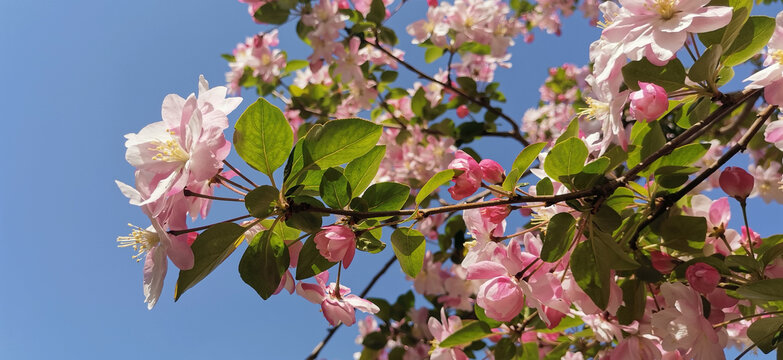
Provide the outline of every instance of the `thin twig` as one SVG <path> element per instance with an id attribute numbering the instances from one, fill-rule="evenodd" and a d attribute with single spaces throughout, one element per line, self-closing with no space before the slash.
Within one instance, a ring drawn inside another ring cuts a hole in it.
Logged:
<path id="1" fill-rule="evenodd" d="M 213 200 L 223 201 L 244 202 L 244 198 L 235 198 L 221 197 L 203 194 L 198 193 L 191 191 L 187 189 L 184 189 L 184 196 L 189 197 L 195 197 Z"/>
<path id="2" fill-rule="evenodd" d="M 358 297 L 365 298 L 368 293 L 372 287 L 376 284 L 379 279 L 391 266 L 396 260 L 396 256 L 392 256 L 387 262 L 375 275 L 364 289 Z M 340 328 L 341 324 L 340 324 L 329 329 L 325 338 L 320 342 L 316 346 L 312 351 L 310 355 L 305 360 L 314 360 L 318 355 L 325 345 L 332 337 L 338 328 Z"/>
<path id="3" fill-rule="evenodd" d="M 259 187 L 254 182 L 244 175 L 238 170 L 225 160 L 223 160 L 223 163 L 236 173 L 239 176 L 246 181 L 251 185 L 254 187 Z"/>
<path id="4" fill-rule="evenodd" d="M 237 221 L 252 217 L 252 215 L 247 214 L 249 215 L 245 215 L 226 220 L 216 223 L 208 225 L 193 228 L 178 230 L 169 230 L 168 233 L 172 235 L 182 235 L 182 234 L 204 230 L 212 226 L 217 224 Z"/>

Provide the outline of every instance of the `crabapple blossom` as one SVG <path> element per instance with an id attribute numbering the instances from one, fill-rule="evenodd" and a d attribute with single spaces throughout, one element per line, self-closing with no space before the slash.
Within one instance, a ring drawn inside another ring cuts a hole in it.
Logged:
<path id="1" fill-rule="evenodd" d="M 458 150 L 453 161 L 449 164 L 448 168 L 462 171 L 462 173 L 453 178 L 454 184 L 448 191 L 454 200 L 460 200 L 471 195 L 477 191 L 481 184 L 483 173 L 482 169 L 479 164 L 475 159 L 463 151 Z"/>
<path id="2" fill-rule="evenodd" d="M 710 294 L 717 286 L 721 277 L 717 270 L 713 267 L 704 263 L 699 262 L 689 266 L 686 272 L 686 277 L 691 288 L 703 294 Z"/>
<path id="3" fill-rule="evenodd" d="M 768 124 L 764 132 L 765 140 L 766 141 L 775 145 L 779 149 L 783 150 L 783 118 L 779 118 L 779 119 Z"/>
<path id="4" fill-rule="evenodd" d="M 622 52 L 630 59 L 636 61 L 646 57 L 652 64 L 663 65 L 676 56 L 677 51 L 685 44 L 688 33 L 702 33 L 718 29 L 728 24 L 732 16 L 732 8 L 725 6 L 707 6 L 709 0 L 619 0 L 622 8 L 603 31 L 602 36 L 612 43 L 622 43 Z"/>
<path id="5" fill-rule="evenodd" d="M 296 293 L 314 304 L 320 304 L 324 316 L 332 326 L 336 326 L 341 323 L 351 327 L 355 321 L 355 313 L 354 309 L 358 309 L 364 312 L 374 314 L 381 310 L 375 304 L 350 293 L 350 288 L 340 285 L 338 293 L 336 284 L 332 283 L 327 286 L 329 275 L 327 270 L 315 276 L 318 285 L 301 282 L 297 283 L 296 288 Z"/>
<path id="6" fill-rule="evenodd" d="M 493 160 L 489 159 L 484 159 L 479 162 L 479 166 L 481 167 L 482 171 L 483 178 L 493 184 L 498 184 L 502 183 L 505 177 L 505 173 L 501 165 Z"/>
<path id="7" fill-rule="evenodd" d="M 719 181 L 721 189 L 728 195 L 735 198 L 742 203 L 752 192 L 754 184 L 754 180 L 753 176 L 743 169 L 738 167 L 726 167 L 720 175 Z"/>
<path id="8" fill-rule="evenodd" d="M 641 89 L 637 91 L 633 92 L 629 95 L 631 114 L 638 120 L 643 120 L 648 122 L 656 120 L 659 117 L 668 109 L 668 101 L 666 91 L 661 87 L 655 84 L 640 81 L 638 84 Z"/>
<path id="9" fill-rule="evenodd" d="M 464 118 L 469 115 L 469 110 L 467 106 L 463 104 L 458 107 L 456 111 L 457 111 L 457 116 L 460 118 Z"/>
<path id="10" fill-rule="evenodd" d="M 667 274 L 673 271 L 677 264 L 674 258 L 667 254 L 660 251 L 650 251 L 652 266 L 658 271 L 663 274 Z"/>
<path id="11" fill-rule="evenodd" d="M 457 316 L 452 316 L 446 317 L 445 309 L 441 308 L 441 318 L 440 323 L 435 317 L 429 317 L 428 326 L 430 332 L 434 338 L 434 349 L 431 353 L 431 359 L 436 360 L 467 360 L 468 358 L 459 346 L 448 348 L 440 348 L 437 344 L 443 341 L 450 335 L 461 328 L 462 328 L 462 320 Z"/>
<path id="12" fill-rule="evenodd" d="M 335 262 L 342 261 L 343 267 L 348 268 L 352 261 L 355 253 L 356 245 L 356 238 L 355 234 L 349 227 L 341 225 L 332 225 L 321 228 L 323 229 L 315 235 L 314 241 L 319 252 L 323 257 L 330 261 Z"/>

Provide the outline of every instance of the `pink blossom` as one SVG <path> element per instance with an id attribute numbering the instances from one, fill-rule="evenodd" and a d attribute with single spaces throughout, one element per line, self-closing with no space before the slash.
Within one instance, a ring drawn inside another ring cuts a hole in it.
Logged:
<path id="1" fill-rule="evenodd" d="M 286 65 L 286 55 L 281 50 L 272 48 L 278 45 L 278 32 L 276 29 L 266 33 L 261 33 L 252 37 L 248 37 L 244 43 L 240 43 L 233 51 L 234 61 L 229 62 L 230 72 L 226 73 L 226 80 L 230 89 L 232 94 L 238 94 L 242 84 L 240 82 L 248 68 L 253 77 L 259 78 L 262 82 L 274 83 L 284 70 Z"/>
<path id="2" fill-rule="evenodd" d="M 629 95 L 630 105 L 630 110 L 633 116 L 638 120 L 643 120 L 648 122 L 656 120 L 659 117 L 668 109 L 668 100 L 666 91 L 661 87 L 654 83 L 638 82 L 641 89 L 637 91 L 633 92 Z"/>
<path id="3" fill-rule="evenodd" d="M 742 81 L 752 81 L 745 89 L 753 89 L 764 88 L 764 98 L 768 104 L 783 106 L 783 10 L 776 17 L 776 25 L 775 30 L 768 44 L 767 56 L 764 63 L 767 67 Z"/>
<path id="4" fill-rule="evenodd" d="M 322 256 L 328 260 L 333 262 L 342 261 L 344 268 L 348 268 L 354 257 L 356 245 L 354 232 L 349 227 L 341 225 L 332 225 L 321 228 L 323 230 L 317 233 L 314 240 L 317 248 Z"/>
<path id="5" fill-rule="evenodd" d="M 721 276 L 715 268 L 704 263 L 701 262 L 690 265 L 686 271 L 686 277 L 691 287 L 705 295 L 711 293 L 717 286 L 720 281 Z"/>
<path id="6" fill-rule="evenodd" d="M 505 173 L 501 165 L 493 160 L 489 159 L 483 159 L 479 164 L 482 170 L 483 178 L 493 184 L 498 184 L 502 183 L 505 177 Z"/>
<path id="7" fill-rule="evenodd" d="M 410 126 L 408 130 L 411 136 L 406 138 L 404 142 L 398 143 L 397 139 L 399 134 L 399 129 L 385 129 L 378 144 L 386 146 L 386 154 L 380 165 L 379 169 L 374 182 L 393 181 L 408 184 L 413 188 L 419 188 L 423 185 L 422 181 L 430 178 L 440 171 L 446 169 L 454 157 L 456 149 L 453 145 L 454 140 L 449 137 L 437 137 L 425 134 L 420 126 Z M 402 115 L 410 111 L 409 98 L 402 98 L 409 100 L 397 103 Z M 437 218 L 427 217 L 433 221 Z M 421 227 L 427 228 L 422 223 Z"/>
<path id="8" fill-rule="evenodd" d="M 289 253 L 289 268 L 295 268 L 298 263 L 298 257 L 303 245 L 303 243 L 299 241 L 286 241 L 287 249 Z M 284 288 L 290 294 L 294 293 L 295 287 L 295 280 L 290 270 L 286 270 L 286 271 L 282 276 L 279 284 L 277 288 L 273 294 L 279 294 Z"/>
<path id="9" fill-rule="evenodd" d="M 660 288 L 665 301 L 666 308 L 653 314 L 651 321 L 653 334 L 661 338 L 661 343 L 664 350 L 671 351 L 680 350 L 686 358 L 711 359 L 724 359 L 723 347 L 726 343 L 726 335 L 725 331 L 716 332 L 712 325 L 703 315 L 702 300 L 698 293 L 681 283 L 663 283 Z"/>
<path id="10" fill-rule="evenodd" d="M 222 162 L 230 151 L 230 144 L 225 138 L 223 132 L 228 126 L 227 114 L 234 110 L 241 101 L 241 98 L 225 98 L 227 89 L 221 86 L 210 89 L 202 75 L 199 81 L 199 97 L 191 94 L 186 100 L 174 94 L 167 95 L 164 100 L 162 110 L 163 121 L 153 123 L 145 127 L 137 134 L 126 134 L 126 160 L 138 169 L 137 176 L 152 179 L 147 184 L 150 188 L 147 197 L 135 205 L 143 205 L 157 202 L 165 196 L 171 196 L 181 192 L 186 186 L 199 184 L 212 178 L 222 169 Z"/>
<path id="11" fill-rule="evenodd" d="M 764 202 L 768 203 L 774 200 L 779 203 L 783 203 L 783 189 L 781 186 L 781 162 L 770 162 L 767 166 L 755 165 L 749 165 L 749 171 L 755 180 L 755 185 L 750 197 L 761 196 Z"/>
<path id="12" fill-rule="evenodd" d="M 453 180 L 456 184 L 447 190 L 455 200 L 460 200 L 471 195 L 476 192 L 481 184 L 483 171 L 479 164 L 469 155 L 463 151 L 458 150 L 453 161 L 449 164 L 448 168 L 463 171 L 463 173 L 454 177 Z"/>
<path id="13" fill-rule="evenodd" d="M 719 179 L 720 187 L 726 194 L 735 198 L 742 203 L 752 192 L 754 184 L 754 180 L 753 176 L 743 169 L 738 167 L 727 167 L 722 172 Z"/>
<path id="14" fill-rule="evenodd" d="M 487 261 L 483 261 L 473 265 L 468 268 L 468 279 L 491 279 L 482 284 L 477 295 L 477 304 L 485 310 L 488 317 L 492 318 L 499 321 L 509 321 L 521 312 L 523 305 L 524 295 L 518 284 L 516 279 L 510 277 L 505 266 L 494 262 Z"/>
<path id="15" fill-rule="evenodd" d="M 747 247 L 751 243 L 754 248 L 759 248 L 762 243 L 762 239 L 760 234 L 756 232 L 751 229 L 749 230 L 743 225 L 740 232 L 741 234 L 741 238 L 740 240 L 743 247 Z M 749 231 L 750 232 L 752 240 L 753 241 L 749 241 L 748 236 Z"/>
<path id="16" fill-rule="evenodd" d="M 436 318 L 432 317 L 429 318 L 428 327 L 430 332 L 434 338 L 434 349 L 431 353 L 431 360 L 468 360 L 468 357 L 465 355 L 460 346 L 449 348 L 441 348 L 436 345 L 443 341 L 450 335 L 461 328 L 462 328 L 462 320 L 457 316 L 450 316 L 447 318 L 445 313 L 445 309 L 441 307 L 441 321 L 439 322 Z"/>
<path id="17" fill-rule="evenodd" d="M 650 251 L 652 265 L 655 269 L 663 274 L 667 274 L 674 270 L 676 263 L 674 258 L 667 254 L 659 251 Z"/>
<path id="18" fill-rule="evenodd" d="M 688 33 L 702 33 L 718 29 L 728 24 L 732 15 L 732 8 L 724 6 L 706 6 L 710 0 L 620 0 L 622 8 L 613 21 L 603 30 L 602 35 L 612 42 L 624 44 L 622 50 L 630 59 L 635 61 L 645 57 L 654 64 L 663 65 L 676 56 L 676 52 L 683 46 L 687 39 Z"/>
<path id="19" fill-rule="evenodd" d="M 783 118 L 779 118 L 779 120 L 774 121 L 768 124 L 764 132 L 765 140 L 766 141 L 775 145 L 779 149 L 783 150 Z"/>
<path id="20" fill-rule="evenodd" d="M 645 336 L 629 336 L 620 341 L 616 347 L 611 352 L 609 355 L 600 359 L 613 360 L 660 360 L 662 356 L 661 351 L 658 347 L 656 342 Z"/>
<path id="21" fill-rule="evenodd" d="M 415 291 L 423 295 L 440 295 L 445 293 L 444 282 L 450 275 L 448 272 L 442 269 L 442 262 L 433 260 L 432 253 L 427 250 L 424 260 L 424 264 L 421 270 L 414 280 L 414 287 Z"/>
<path id="22" fill-rule="evenodd" d="M 314 284 L 299 282 L 296 286 L 296 293 L 314 304 L 320 304 L 324 316 L 331 325 L 335 326 L 342 323 L 350 327 L 355 321 L 355 308 L 367 313 L 377 313 L 380 309 L 373 303 L 350 293 L 350 288 L 340 285 L 339 290 L 339 294 L 336 290 L 336 284 L 332 283 L 327 286 L 326 282 L 330 276 L 327 270 L 315 276 L 318 285 Z"/>
<path id="23" fill-rule="evenodd" d="M 459 118 L 464 118 L 469 115 L 470 112 L 467 106 L 463 104 L 458 107 L 456 111 Z"/>

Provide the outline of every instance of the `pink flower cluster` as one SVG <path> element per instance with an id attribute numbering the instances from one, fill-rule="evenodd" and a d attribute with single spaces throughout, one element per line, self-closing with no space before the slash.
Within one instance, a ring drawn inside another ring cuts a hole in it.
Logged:
<path id="1" fill-rule="evenodd" d="M 275 29 L 267 33 L 260 33 L 252 37 L 248 37 L 244 43 L 240 43 L 233 51 L 234 61 L 229 62 L 230 71 L 226 73 L 226 81 L 232 94 L 239 94 L 242 87 L 242 82 L 245 76 L 251 76 L 256 78 L 265 83 L 275 83 L 286 67 L 286 56 L 281 50 L 272 48 L 278 46 L 278 31 Z"/>
<path id="2" fill-rule="evenodd" d="M 147 230 L 137 229 L 128 237 L 119 237 L 120 247 L 133 247 L 139 253 L 133 257 L 138 259 L 146 253 L 144 269 L 144 291 L 149 309 L 153 307 L 160 295 L 167 268 L 167 258 L 171 258 L 176 266 L 184 270 L 191 269 L 194 261 L 190 245 L 194 237 L 186 235 L 172 236 L 166 232 L 170 229 L 185 229 L 188 213 L 194 219 L 200 215 L 205 218 L 210 207 L 210 199 L 195 197 L 185 197 L 185 189 L 211 196 L 213 189 L 213 178 L 222 171 L 223 162 L 230 150 L 230 143 L 226 140 L 223 132 L 228 126 L 228 115 L 238 106 L 242 99 L 234 97 L 226 98 L 227 91 L 226 87 L 209 88 L 207 81 L 201 76 L 198 83 L 199 95 L 192 94 L 186 99 L 172 93 L 164 99 L 162 109 L 162 120 L 146 126 L 138 133 L 126 134 L 126 160 L 135 167 L 135 188 L 118 181 L 117 184 L 123 194 L 130 199 L 130 203 L 141 207 L 152 223 L 152 227 Z"/>
<path id="3" fill-rule="evenodd" d="M 441 137 L 425 134 L 420 126 L 408 126 L 406 137 L 400 143 L 396 140 L 400 135 L 400 130 L 388 128 L 384 130 L 378 145 L 386 145 L 386 154 L 381 162 L 380 167 L 374 181 L 379 182 L 392 181 L 410 185 L 412 189 L 420 188 L 425 180 L 430 178 L 439 171 L 446 169 L 454 157 L 456 150 L 453 139 L 445 136 Z M 410 110 L 410 98 L 404 97 L 396 101 L 390 100 L 401 118 L 412 118 L 413 114 Z"/>
<path id="4" fill-rule="evenodd" d="M 752 81 L 745 89 L 753 89 L 764 88 L 764 97 L 767 103 L 774 105 L 783 106 L 783 10 L 776 17 L 776 26 L 772 36 L 768 44 L 767 55 L 764 64 L 766 68 L 752 75 L 743 81 Z"/>
<path id="5" fill-rule="evenodd" d="M 496 162 L 490 159 L 484 159 L 479 163 L 464 151 L 458 150 L 453 161 L 449 164 L 448 168 L 460 171 L 461 173 L 455 176 L 453 180 L 455 184 L 448 190 L 454 200 L 460 200 L 475 193 L 481 185 L 484 178 L 492 184 L 498 184 L 503 182 L 505 175 L 503 168 Z"/>
<path id="6" fill-rule="evenodd" d="M 317 284 L 313 284 L 300 282 L 296 286 L 296 293 L 313 303 L 321 305 L 321 310 L 327 320 L 332 326 L 336 326 L 341 323 L 351 327 L 355 322 L 355 308 L 367 313 L 376 313 L 381 310 L 373 303 L 350 293 L 350 288 L 340 285 L 339 290 L 335 283 L 326 284 L 329 278 L 328 270 L 316 275 Z"/>

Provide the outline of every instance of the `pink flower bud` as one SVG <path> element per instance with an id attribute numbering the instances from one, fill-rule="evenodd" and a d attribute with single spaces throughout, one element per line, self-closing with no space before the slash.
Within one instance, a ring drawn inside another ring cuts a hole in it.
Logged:
<path id="1" fill-rule="evenodd" d="M 704 263 L 695 263 L 686 269 L 686 278 L 693 289 L 705 295 L 711 293 L 717 286 L 721 277 L 717 270 L 713 267 Z"/>
<path id="2" fill-rule="evenodd" d="M 671 272 L 676 267 L 676 263 L 673 258 L 669 255 L 665 253 L 658 251 L 651 251 L 651 258 L 652 266 L 658 271 L 663 274 L 667 274 Z"/>
<path id="3" fill-rule="evenodd" d="M 482 170 L 483 178 L 492 183 L 493 184 L 499 184 L 503 182 L 505 177 L 504 170 L 498 163 L 493 160 L 487 159 L 483 159 L 479 164 Z"/>
<path id="4" fill-rule="evenodd" d="M 484 283 L 480 288 L 477 295 L 477 304 L 483 308 L 487 316 L 498 321 L 509 321 L 519 314 L 522 309 L 524 301 L 524 294 L 514 280 L 507 276 L 498 276 Z"/>
<path id="5" fill-rule="evenodd" d="M 339 9 L 349 9 L 350 7 L 348 0 L 338 0 L 337 3 Z"/>
<path id="6" fill-rule="evenodd" d="M 719 183 L 721 188 L 724 192 L 740 201 L 744 201 L 750 194 L 753 189 L 755 180 L 753 176 L 743 169 L 738 167 L 726 167 L 719 177 Z"/>
<path id="7" fill-rule="evenodd" d="M 641 89 L 630 94 L 630 110 L 632 115 L 638 120 L 643 120 L 648 122 L 656 120 L 659 117 L 668 109 L 668 100 L 666 91 L 661 87 L 652 83 L 638 82 Z"/>
<path id="8" fill-rule="evenodd" d="M 480 187 L 482 178 L 482 169 L 476 161 L 469 155 L 463 151 L 460 150 L 455 153 L 455 159 L 449 164 L 448 168 L 463 171 L 463 173 L 453 178 L 455 185 L 448 189 L 448 190 L 454 200 L 460 200 L 473 194 Z"/>
<path id="9" fill-rule="evenodd" d="M 332 262 L 343 261 L 343 267 L 347 268 L 351 263 L 355 253 L 355 235 L 351 229 L 346 226 L 337 225 L 322 227 L 322 231 L 318 232 L 314 239 L 317 248 L 323 257 Z"/>
<path id="10" fill-rule="evenodd" d="M 427 0 L 427 2 L 430 7 L 434 7 L 438 6 L 438 0 Z"/>
<path id="11" fill-rule="evenodd" d="M 752 240 L 752 244 L 754 248 L 760 248 L 762 241 L 762 239 L 760 234 L 750 229 Z M 747 233 L 748 235 L 748 229 L 743 225 L 741 228 L 741 243 L 745 248 L 749 243 L 748 238 Z"/>
<path id="12" fill-rule="evenodd" d="M 479 211 L 484 222 L 488 222 L 491 227 L 493 228 L 499 225 L 510 213 L 510 206 L 506 205 L 498 205 L 494 206 L 490 206 L 482 208 Z"/>
<path id="13" fill-rule="evenodd" d="M 469 115 L 469 110 L 467 106 L 463 104 L 458 107 L 456 111 L 457 111 L 457 115 L 459 118 L 463 118 Z"/>

